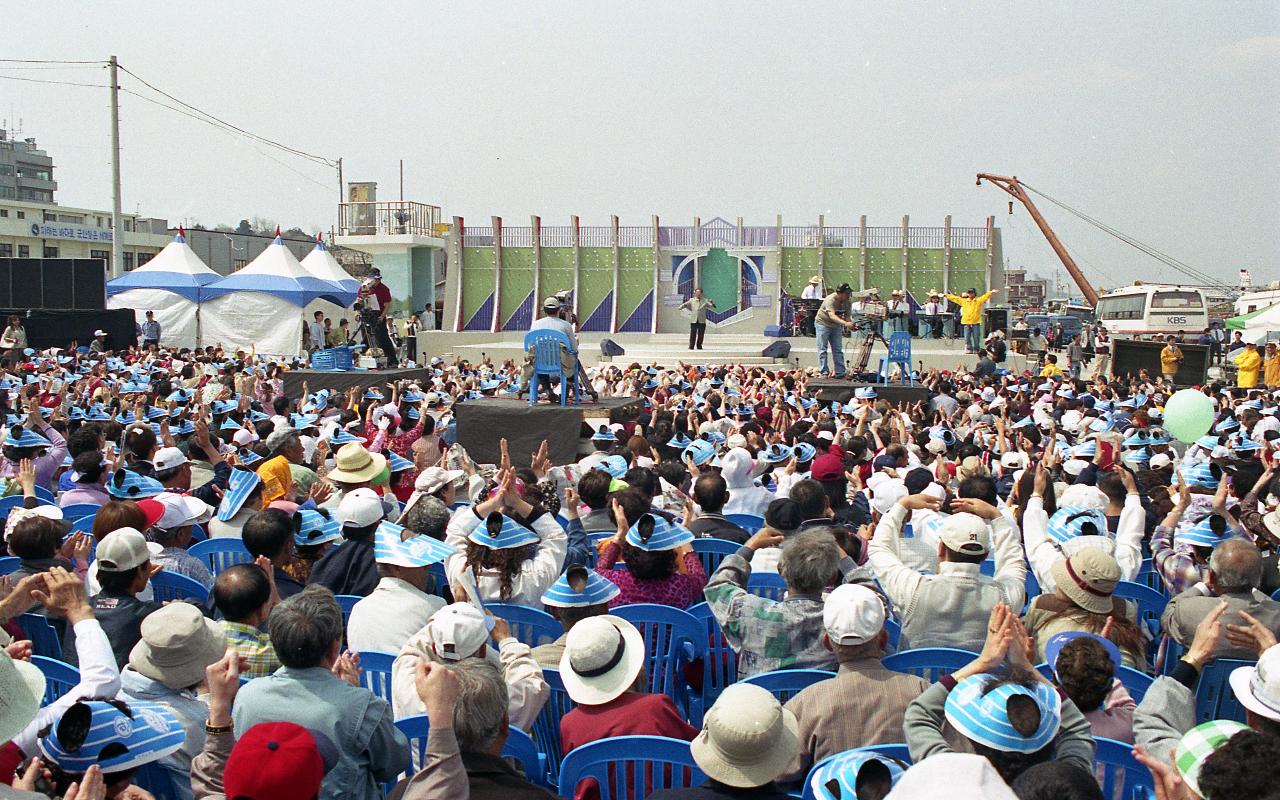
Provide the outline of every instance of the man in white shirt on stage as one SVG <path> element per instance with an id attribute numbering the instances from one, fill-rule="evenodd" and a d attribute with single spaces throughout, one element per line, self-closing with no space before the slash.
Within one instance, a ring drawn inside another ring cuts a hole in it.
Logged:
<path id="1" fill-rule="evenodd" d="M 921 315 L 923 323 L 920 334 L 921 338 L 939 338 L 941 333 L 941 315 L 945 310 L 945 305 L 941 302 L 939 293 L 931 290 L 928 301 L 922 308 Z"/>
<path id="2" fill-rule="evenodd" d="M 822 291 L 821 280 L 821 276 L 815 275 L 809 279 L 808 283 L 802 291 L 801 296 L 802 299 L 809 299 L 822 300 L 825 296 Z"/>

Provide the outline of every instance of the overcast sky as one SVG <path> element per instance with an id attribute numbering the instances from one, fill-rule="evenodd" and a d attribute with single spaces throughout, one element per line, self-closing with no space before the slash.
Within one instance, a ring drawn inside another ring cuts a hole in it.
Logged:
<path id="1" fill-rule="evenodd" d="M 973 186 L 976 171 L 1016 174 L 1030 185 L 1221 279 L 1246 266 L 1260 282 L 1280 276 L 1280 3 L 1251 3 L 702 3 L 375 3 L 270 0 L 264 3 L 22 3 L 5 8 L 6 58 L 104 60 L 108 54 L 161 89 L 247 130 L 326 157 L 343 157 L 346 180 L 377 180 L 380 200 L 398 197 L 397 159 L 405 159 L 405 198 L 437 204 L 477 225 L 499 214 L 511 225 L 527 225 L 531 212 L 556 225 L 578 212 L 585 224 L 607 224 L 610 213 L 642 226 L 656 212 L 667 225 L 741 215 L 748 224 L 806 224 L 825 211 L 828 225 L 896 225 L 906 213 L 916 225 L 979 225 L 994 213 L 1011 263 L 1050 275 L 1058 261 L 1023 210 L 1008 216 L 1003 192 Z M 213 224 L 260 216 L 315 230 L 336 223 L 337 179 L 333 170 L 231 135 L 126 94 L 122 96 L 124 207 L 150 215 Z M 62 204 L 110 208 L 107 90 L 0 79 L 0 118 L 22 117 L 24 136 L 34 136 L 55 158 Z M 1108 287 L 1137 278 L 1175 280 L 1178 274 L 1045 202 L 1042 209 L 1095 284 Z M 104 70 L 18 69 L 0 63 L 0 76 L 106 83 Z M 122 86 L 149 94 L 135 79 L 122 75 Z"/>

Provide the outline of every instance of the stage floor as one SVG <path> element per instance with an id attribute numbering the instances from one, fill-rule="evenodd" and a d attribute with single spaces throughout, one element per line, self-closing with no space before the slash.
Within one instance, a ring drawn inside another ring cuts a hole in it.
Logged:
<path id="1" fill-rule="evenodd" d="M 832 379 L 811 379 L 808 384 L 809 389 L 815 393 L 815 397 L 822 403 L 838 402 L 843 404 L 849 402 L 857 388 L 871 387 L 876 390 L 878 398 L 886 400 L 893 404 L 904 403 L 910 404 L 929 400 L 929 390 L 918 382 L 913 384 L 895 383 L 882 384 Z"/>
<path id="2" fill-rule="evenodd" d="M 513 465 L 526 467 L 544 439 L 548 442 L 549 456 L 554 464 L 566 464 L 578 460 L 578 446 L 583 434 L 583 424 L 597 425 L 608 421 L 612 414 L 638 412 L 642 407 L 642 398 L 628 398 L 603 398 L 599 401 L 565 406 L 542 402 L 530 407 L 526 398 L 489 398 L 465 401 L 456 406 L 457 424 L 457 440 L 477 463 L 497 463 L 500 459 L 499 440 L 506 437 Z"/>

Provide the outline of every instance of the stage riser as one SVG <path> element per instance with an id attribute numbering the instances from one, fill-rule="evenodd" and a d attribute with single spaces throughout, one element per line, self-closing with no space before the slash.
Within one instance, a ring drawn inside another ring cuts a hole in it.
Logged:
<path id="1" fill-rule="evenodd" d="M 605 398 L 599 402 L 565 406 L 543 402 L 529 407 L 527 400 L 491 399 L 464 402 L 457 406 L 457 439 L 476 463 L 497 463 L 500 459 L 499 440 L 506 437 L 512 462 L 515 466 L 527 466 L 543 439 L 547 441 L 552 464 L 564 464 L 577 461 L 582 421 L 589 419 L 596 425 L 596 420 L 606 421 L 612 410 L 629 408 L 638 412 L 642 406 L 640 398 Z"/>
<path id="2" fill-rule="evenodd" d="M 417 381 L 424 384 L 431 376 L 431 371 L 426 369 L 406 370 L 356 371 L 342 372 L 304 370 L 294 370 L 286 372 L 284 376 L 285 395 L 294 399 L 302 396 L 302 384 L 306 382 L 311 393 L 326 388 L 335 393 L 343 393 L 353 386 L 359 387 L 362 391 L 370 387 L 380 387 L 385 389 L 386 384 L 398 381 Z"/>
<path id="3" fill-rule="evenodd" d="M 842 404 L 848 403 L 853 396 L 856 389 L 869 386 L 875 389 L 879 399 L 883 399 L 895 405 L 899 403 L 913 404 L 917 402 L 925 402 L 930 398 L 928 389 L 918 384 L 912 386 L 900 384 L 872 384 L 857 382 L 822 380 L 811 380 L 808 387 L 814 391 L 817 399 L 823 403 L 838 402 Z"/>

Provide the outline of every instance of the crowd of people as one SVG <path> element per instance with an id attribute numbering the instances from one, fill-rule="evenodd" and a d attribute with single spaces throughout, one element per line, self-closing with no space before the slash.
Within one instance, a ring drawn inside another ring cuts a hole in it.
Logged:
<path id="1" fill-rule="evenodd" d="M 923 373 L 928 400 L 894 405 L 863 387 L 846 402 L 822 401 L 808 383 L 815 372 L 734 365 L 607 365 L 586 372 L 595 395 L 641 399 L 582 431 L 576 458 L 553 464 L 549 447 L 479 465 L 457 442 L 456 407 L 479 398 L 521 394 L 522 364 L 429 360 L 423 380 L 341 393 L 284 389 L 286 364 L 221 351 L 31 351 L 0 362 L 5 575 L 0 591 L 0 798 L 551 798 L 550 771 L 574 750 L 625 735 L 687 740 L 696 785 L 661 789 L 680 767 L 618 782 L 630 800 L 692 798 L 1102 798 L 1103 751 L 1122 754 L 1134 779 L 1164 799 L 1280 798 L 1270 759 L 1280 757 L 1280 578 L 1280 410 L 1275 391 L 1213 383 L 1199 387 L 1216 409 L 1211 427 L 1192 443 L 1175 442 L 1164 426 L 1171 385 L 1161 376 L 1087 379 L 1061 370 L 1033 375 L 987 367 Z M 707 632 L 680 645 L 654 633 L 645 611 L 658 606 Z M 761 678 L 782 670 L 825 670 L 783 703 Z M 601 784 L 633 769 L 617 765 L 568 787 L 576 799 L 607 795 Z M 950 653 L 941 676 L 920 677 L 901 658 Z M 545 612 L 561 635 L 531 637 L 525 609 Z M 542 750 L 533 763 L 504 758 L 520 742 Z M 1206 711 L 1203 684 L 1215 680 L 1220 703 Z"/>

